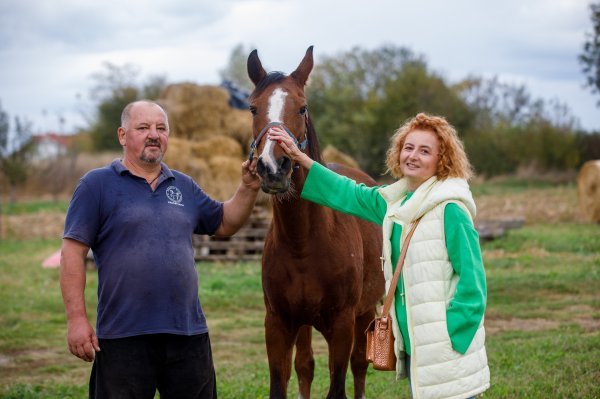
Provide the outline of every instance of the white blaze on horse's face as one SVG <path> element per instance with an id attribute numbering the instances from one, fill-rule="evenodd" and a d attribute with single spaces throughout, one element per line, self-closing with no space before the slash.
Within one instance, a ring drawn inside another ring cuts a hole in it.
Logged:
<path id="1" fill-rule="evenodd" d="M 276 88 L 271 94 L 268 101 L 269 105 L 267 116 L 268 118 L 268 123 L 275 122 L 279 122 L 283 123 L 282 117 L 283 119 L 285 104 L 285 98 L 289 94 L 280 88 Z M 271 140 L 266 140 L 266 142 L 260 157 L 265 166 L 267 166 L 274 174 L 277 170 L 277 165 L 273 155 L 274 146 L 278 144 Z"/>

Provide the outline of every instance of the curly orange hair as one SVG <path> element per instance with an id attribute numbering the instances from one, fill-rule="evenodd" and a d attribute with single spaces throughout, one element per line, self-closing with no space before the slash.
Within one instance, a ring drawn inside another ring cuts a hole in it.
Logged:
<path id="1" fill-rule="evenodd" d="M 467 180 L 471 178 L 473 174 L 473 169 L 464 150 L 464 146 L 455 129 L 444 117 L 428 115 L 424 113 L 420 113 L 406 121 L 394 134 L 390 139 L 391 143 L 390 147 L 387 152 L 386 162 L 387 170 L 393 176 L 398 179 L 403 177 L 400 167 L 400 153 L 404 145 L 407 135 L 415 130 L 422 130 L 434 133 L 438 139 L 440 153 L 436 173 L 437 178 L 441 180 L 451 177 L 463 178 Z"/>

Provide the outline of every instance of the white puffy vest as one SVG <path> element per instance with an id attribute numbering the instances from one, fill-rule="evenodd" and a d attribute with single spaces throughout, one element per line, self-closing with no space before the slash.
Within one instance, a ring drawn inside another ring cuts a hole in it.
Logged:
<path id="1" fill-rule="evenodd" d="M 423 217 L 410 242 L 403 270 L 408 324 L 411 346 L 411 386 L 414 398 L 424 399 L 445 398 L 468 398 L 484 391 L 489 387 L 490 376 L 484 343 L 485 339 L 483 320 L 466 354 L 461 354 L 453 349 L 447 329 L 446 310 L 454 294 L 458 280 L 449 261 L 444 234 L 444 207 L 449 202 L 456 202 L 473 218 L 475 214 L 475 205 L 466 181 L 459 179 L 448 179 L 440 181 L 433 177 L 421 185 L 407 202 L 400 206 L 402 200 L 406 194 L 406 183 L 404 179 L 379 191 L 389 204 L 383 225 L 384 243 L 383 255 L 386 293 L 393 275 L 391 261 L 391 233 L 394 222 L 402 225 L 401 246 L 412 221 L 423 215 Z M 405 376 L 404 345 L 396 321 L 393 325 L 398 362 L 396 369 L 398 378 Z M 395 311 L 389 314 L 395 319 Z"/>

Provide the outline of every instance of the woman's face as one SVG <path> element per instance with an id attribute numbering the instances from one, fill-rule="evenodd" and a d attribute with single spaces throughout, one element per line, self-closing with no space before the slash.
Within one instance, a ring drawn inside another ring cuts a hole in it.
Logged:
<path id="1" fill-rule="evenodd" d="M 400 153 L 400 169 L 403 175 L 407 178 L 409 191 L 414 191 L 424 182 L 436 174 L 439 155 L 439 141 L 437 137 L 433 132 L 422 130 L 414 130 L 407 135 L 402 149 Z"/>

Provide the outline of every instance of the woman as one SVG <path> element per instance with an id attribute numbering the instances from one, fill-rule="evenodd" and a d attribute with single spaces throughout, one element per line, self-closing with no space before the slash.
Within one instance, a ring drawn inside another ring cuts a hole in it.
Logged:
<path id="1" fill-rule="evenodd" d="M 301 152 L 288 134 L 277 126 L 270 130 L 268 137 L 278 142 L 291 159 L 310 171 L 301 194 L 303 198 L 382 225 L 384 238 L 383 259 L 387 291 L 406 235 L 412 222 L 422 217 L 411 241 L 396 292 L 392 313 L 398 379 L 408 376 L 413 398 L 470 398 L 489 388 L 489 371 L 484 343 L 485 337 L 483 318 L 486 302 L 486 282 L 478 236 L 473 224 L 476 208 L 467 181 L 473 172 L 455 129 L 443 118 L 420 113 L 401 126 L 392 137 L 386 160 L 388 171 L 399 180 L 388 186 L 368 187 L 336 174 Z"/>

